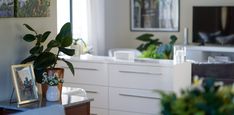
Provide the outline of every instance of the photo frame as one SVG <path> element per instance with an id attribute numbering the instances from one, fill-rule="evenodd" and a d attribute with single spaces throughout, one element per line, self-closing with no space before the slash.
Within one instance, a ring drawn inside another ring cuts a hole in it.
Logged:
<path id="1" fill-rule="evenodd" d="M 152 31 L 156 32 L 160 31 L 169 32 L 175 32 L 179 31 L 179 4 L 180 4 L 179 0 L 130 0 L 131 16 L 130 15 L 131 25 L 131 31 Z"/>
<path id="2" fill-rule="evenodd" d="M 15 6 L 14 0 L 7 0 L 0 2 L 0 17 L 6 17 L 4 18 L 10 17 L 14 17 L 15 13 L 14 15 L 14 4 Z"/>
<path id="3" fill-rule="evenodd" d="M 19 65 L 12 65 L 11 68 L 12 74 L 12 78 L 14 86 L 15 89 L 18 102 L 18 104 L 23 104 L 33 102 L 38 100 L 38 94 L 36 85 L 35 81 L 35 77 L 34 73 L 33 66 L 32 64 L 21 64 Z"/>
<path id="4" fill-rule="evenodd" d="M 15 0 L 15 5 L 16 5 L 15 9 L 16 17 L 47 17 L 51 14 L 49 14 L 50 4 L 51 0 Z"/>

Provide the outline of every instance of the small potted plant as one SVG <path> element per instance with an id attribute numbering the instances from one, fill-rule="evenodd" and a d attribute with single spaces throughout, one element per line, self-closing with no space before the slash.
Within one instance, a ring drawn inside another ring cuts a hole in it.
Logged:
<path id="1" fill-rule="evenodd" d="M 59 60 L 60 60 L 66 63 L 73 75 L 75 74 L 73 64 L 63 58 L 59 57 L 59 55 L 61 52 L 67 55 L 72 56 L 74 55 L 75 51 L 74 49 L 66 48 L 70 46 L 71 46 L 73 39 L 72 40 L 71 28 L 71 24 L 69 23 L 65 23 L 67 24 L 64 24 L 60 31 L 55 38 L 56 39 L 52 39 L 47 43 L 49 44 L 44 44 L 51 32 L 47 31 L 42 34 L 37 33 L 32 27 L 26 24 L 24 24 L 25 27 L 33 33 L 27 34 L 22 38 L 26 41 L 31 43 L 35 43 L 33 48 L 31 48 L 29 52 L 31 54 L 27 58 L 22 61 L 22 63 L 25 63 L 32 62 L 34 66 L 35 76 L 36 76 L 36 80 L 38 83 L 42 83 L 43 75 L 44 72 L 48 72 L 48 74 L 52 73 L 49 77 L 55 73 L 57 77 L 62 78 L 63 78 L 64 70 L 63 68 L 57 68 L 56 65 Z M 45 91 L 42 91 L 43 95 L 44 95 L 47 88 L 45 87 L 41 89 Z M 61 82 L 58 86 L 61 93 L 62 87 Z M 58 51 L 56 52 L 52 51 L 52 49 L 54 49 Z M 43 47 L 46 46 L 46 48 Z"/>
<path id="2" fill-rule="evenodd" d="M 42 84 L 47 84 L 48 86 L 48 88 L 46 94 L 46 99 L 49 101 L 58 101 L 60 97 L 60 92 L 58 88 L 59 83 L 63 83 L 63 79 L 58 77 L 55 73 L 51 73 L 49 76 L 46 71 L 45 73 L 44 71 L 43 75 Z"/>

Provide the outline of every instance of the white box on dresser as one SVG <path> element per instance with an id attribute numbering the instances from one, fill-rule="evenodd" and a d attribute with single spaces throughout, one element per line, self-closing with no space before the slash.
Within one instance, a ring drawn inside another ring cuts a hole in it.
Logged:
<path id="1" fill-rule="evenodd" d="M 160 95 L 154 90 L 169 91 L 173 91 L 178 92 L 180 89 L 190 85 L 191 83 L 191 63 L 186 63 L 175 65 L 173 65 L 173 61 L 169 60 L 159 60 L 155 63 L 133 62 L 123 62 L 115 61 L 108 57 L 102 57 L 93 56 L 80 59 L 73 58 L 71 60 L 75 68 L 76 75 L 73 77 L 69 70 L 66 70 L 64 79 L 65 81 L 64 85 L 69 86 L 82 88 L 86 90 L 89 97 L 94 98 L 94 102 L 91 103 L 91 113 L 94 115 L 158 115 L 160 111 Z M 65 67 L 63 64 L 59 64 L 60 66 Z"/>

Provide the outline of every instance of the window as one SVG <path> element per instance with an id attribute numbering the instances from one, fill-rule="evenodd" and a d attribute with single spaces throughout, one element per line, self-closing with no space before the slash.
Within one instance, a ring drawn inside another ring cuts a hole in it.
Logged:
<path id="1" fill-rule="evenodd" d="M 87 42 L 88 34 L 88 15 L 88 6 L 87 4 L 88 0 L 57 0 L 57 27 L 58 31 L 60 30 L 63 24 L 67 22 L 71 22 L 72 24 L 73 33 L 73 37 L 74 39 L 81 38 L 86 42 Z"/>

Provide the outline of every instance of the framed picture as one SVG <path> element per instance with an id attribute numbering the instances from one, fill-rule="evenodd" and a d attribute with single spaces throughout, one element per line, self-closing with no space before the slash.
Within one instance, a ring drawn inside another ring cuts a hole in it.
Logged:
<path id="1" fill-rule="evenodd" d="M 14 0 L 0 0 L 0 17 L 14 17 Z"/>
<path id="2" fill-rule="evenodd" d="M 171 31 L 179 31 L 179 0 L 131 0 L 131 25 L 131 30 L 134 31 Z"/>
<path id="3" fill-rule="evenodd" d="M 50 4 L 50 0 L 15 0 L 16 5 L 15 9 L 16 15 L 16 17 L 47 17 L 51 14 L 49 14 Z"/>
<path id="4" fill-rule="evenodd" d="M 22 64 L 20 65 L 12 65 L 11 67 L 12 71 L 12 75 L 14 87 L 16 92 L 18 103 L 19 104 L 23 104 L 36 101 L 38 100 L 38 95 L 36 86 L 35 82 L 35 78 L 33 69 L 33 65 L 31 64 Z"/>

